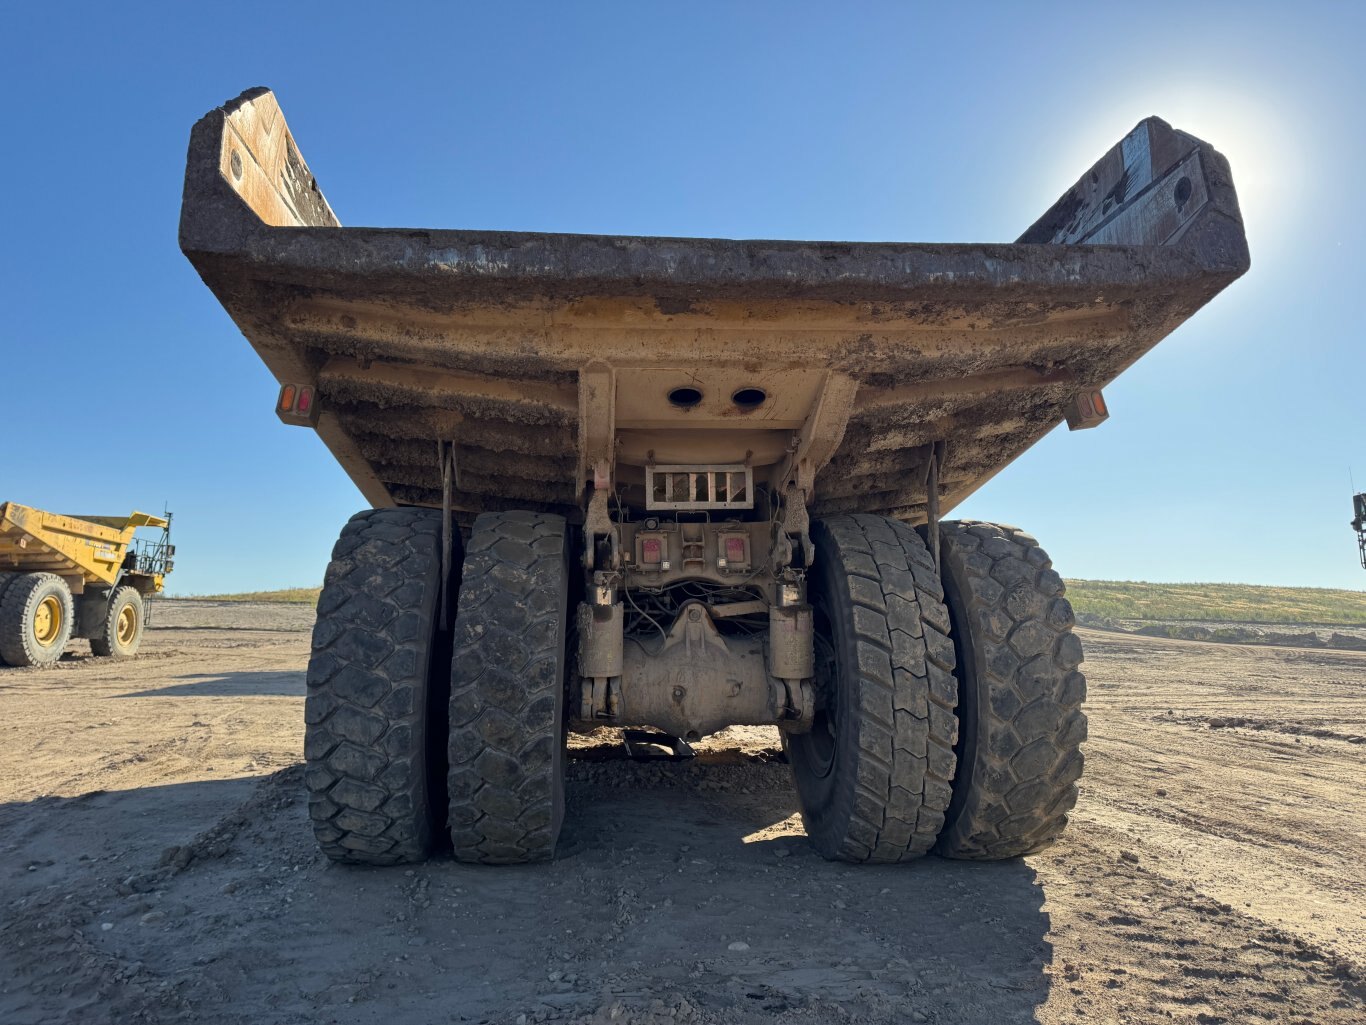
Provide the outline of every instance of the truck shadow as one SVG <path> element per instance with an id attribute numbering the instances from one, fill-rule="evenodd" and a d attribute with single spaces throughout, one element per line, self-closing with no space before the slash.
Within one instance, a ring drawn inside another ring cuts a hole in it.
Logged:
<path id="1" fill-rule="evenodd" d="M 167 990 L 203 1009 L 196 1021 L 226 1024 L 259 1015 L 369 1021 L 353 1003 L 392 1020 L 514 1021 L 520 1015 L 654 1023 L 651 1002 L 697 1009 L 704 1020 L 746 1023 L 955 1021 L 1030 1022 L 1047 995 L 1052 951 L 1042 888 L 1028 863 L 972 864 L 929 858 L 901 866 L 854 866 L 821 860 L 804 840 L 785 764 L 751 761 L 682 767 L 626 762 L 570 766 L 567 816 L 556 861 L 519 867 L 469 866 L 442 856 L 420 865 L 381 870 L 332 865 L 315 850 L 310 833 L 300 765 L 267 775 L 0 805 L 10 869 L 0 874 L 0 902 L 20 910 L 0 939 L 0 967 L 12 981 L 0 1001 L 0 1019 L 59 1017 L 61 992 L 111 974 L 125 980 L 107 1011 L 113 1021 L 158 1013 Z"/>
<path id="2" fill-rule="evenodd" d="M 280 696 L 303 697 L 306 691 L 304 671 L 269 671 L 259 670 L 185 674 L 174 678 L 186 682 L 116 695 L 121 698 L 153 697 L 258 696 Z"/>

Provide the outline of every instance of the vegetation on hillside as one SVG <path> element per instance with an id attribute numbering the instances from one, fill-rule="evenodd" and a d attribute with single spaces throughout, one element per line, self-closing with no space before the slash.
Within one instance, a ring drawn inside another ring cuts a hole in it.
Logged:
<path id="1" fill-rule="evenodd" d="M 178 600 L 227 601 L 304 604 L 316 604 L 322 588 L 294 588 L 270 591 L 247 592 L 227 594 L 189 595 L 178 595 L 174 597 Z"/>
<path id="2" fill-rule="evenodd" d="M 1067 580 L 1067 595 L 1079 616 L 1169 621 L 1199 621 L 1278 624 L 1366 625 L 1366 592 L 1315 588 L 1300 588 L 1234 584 L 1158 584 L 1141 582 Z"/>
<path id="3" fill-rule="evenodd" d="M 1067 580 L 1068 595 L 1078 615 L 1113 620 L 1200 621 L 1211 622 L 1366 626 L 1366 592 L 1360 591 L 1233 584 L 1161 584 L 1120 581 Z M 183 597 L 201 600 L 242 601 L 316 604 L 320 587 L 230 594 L 220 594 Z"/>

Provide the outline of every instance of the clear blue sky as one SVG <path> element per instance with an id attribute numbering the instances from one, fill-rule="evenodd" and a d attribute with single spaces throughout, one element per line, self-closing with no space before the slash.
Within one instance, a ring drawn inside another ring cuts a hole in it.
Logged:
<path id="1" fill-rule="evenodd" d="M 1039 535 L 1067 576 L 1366 587 L 1350 531 L 1349 466 L 1366 489 L 1366 360 L 1359 247 L 1366 238 L 1360 177 L 1366 162 L 1366 6 L 1354 3 L 889 3 L 295 4 L 9 4 L 0 63 L 5 99 L 0 347 L 0 497 L 72 513 L 171 508 L 176 512 L 180 563 L 170 589 L 186 594 L 317 583 L 340 524 L 364 502 L 314 436 L 274 420 L 275 383 L 176 247 L 184 147 L 195 119 L 250 85 L 274 87 L 301 147 L 343 224 L 775 238 L 932 241 L 1012 241 L 1101 153 L 1150 112 L 1209 140 L 1230 156 L 1247 223 L 1254 268 L 1107 390 L 1113 419 L 1095 432 L 1055 432 L 957 511 L 1021 525 Z"/>

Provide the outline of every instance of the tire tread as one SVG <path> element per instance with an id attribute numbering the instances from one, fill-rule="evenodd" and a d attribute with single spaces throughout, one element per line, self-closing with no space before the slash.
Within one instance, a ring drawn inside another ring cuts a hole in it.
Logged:
<path id="1" fill-rule="evenodd" d="M 457 860 L 490 864 L 526 863 L 552 858 L 563 814 L 563 721 L 568 572 L 566 523 L 562 516 L 512 511 L 479 515 L 470 536 L 453 635 L 448 784 L 452 846 Z"/>
<path id="2" fill-rule="evenodd" d="M 336 543 L 319 600 L 307 677 L 305 750 L 309 811 L 318 845 L 335 862 L 387 865 L 424 860 L 441 825 L 434 823 L 429 801 L 426 731 L 428 672 L 440 586 L 441 513 L 424 508 L 369 509 L 351 518 Z"/>
<path id="3" fill-rule="evenodd" d="M 977 521 L 949 521 L 941 524 L 941 550 L 960 648 L 973 643 L 972 657 L 959 659 L 961 707 L 975 701 L 976 736 L 967 736 L 967 717 L 956 793 L 937 850 L 948 857 L 972 860 L 998 860 L 1033 853 L 1053 844 L 1066 827 L 1068 813 L 1075 804 L 1083 760 L 1080 745 L 1086 736 L 1085 677 L 1075 670 L 1082 656 L 1072 628 L 1074 619 L 1063 582 L 1035 538 L 1013 527 Z M 976 668 L 977 680 L 964 679 L 971 666 Z"/>

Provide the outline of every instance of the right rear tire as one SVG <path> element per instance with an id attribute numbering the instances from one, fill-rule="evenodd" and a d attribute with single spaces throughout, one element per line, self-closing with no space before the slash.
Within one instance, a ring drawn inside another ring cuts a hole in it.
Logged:
<path id="1" fill-rule="evenodd" d="M 360 512 L 347 523 L 334 549 L 319 600 L 307 677 L 305 748 L 309 812 L 320 848 L 333 861 L 382 865 L 423 860 L 444 828 L 444 714 L 446 663 L 438 643 L 442 544 L 441 513 L 428 509 L 392 508 Z M 455 565 L 459 565 L 459 535 L 453 531 Z"/>
<path id="2" fill-rule="evenodd" d="M 1015 528 L 973 520 L 941 523 L 941 556 L 946 599 L 952 618 L 958 658 L 960 736 L 954 794 L 937 850 L 946 857 L 974 860 L 999 860 L 1032 853 L 1052 844 L 1062 832 L 1077 798 L 1076 782 L 1082 772 L 1086 721 L 1082 708 L 1087 683 L 1078 669 L 1083 657 L 1063 582 L 1035 538 Z"/>

